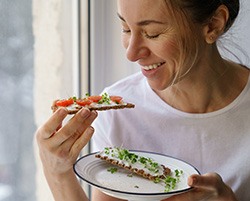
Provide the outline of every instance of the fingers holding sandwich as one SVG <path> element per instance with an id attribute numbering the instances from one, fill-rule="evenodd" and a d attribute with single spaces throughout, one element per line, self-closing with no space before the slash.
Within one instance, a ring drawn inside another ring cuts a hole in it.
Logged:
<path id="1" fill-rule="evenodd" d="M 49 119 L 46 123 L 37 130 L 36 136 L 41 158 L 45 169 L 52 169 L 54 173 L 58 175 L 71 169 L 81 150 L 89 141 L 94 131 L 94 129 L 90 126 L 97 116 L 97 113 L 84 108 L 71 118 L 65 125 L 61 126 L 65 117 L 69 114 L 65 108 L 59 108 Z"/>

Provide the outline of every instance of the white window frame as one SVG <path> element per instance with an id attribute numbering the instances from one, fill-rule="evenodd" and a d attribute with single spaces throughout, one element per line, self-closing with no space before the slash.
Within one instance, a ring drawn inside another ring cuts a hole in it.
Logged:
<path id="1" fill-rule="evenodd" d="M 89 62 L 91 71 L 89 72 L 90 76 L 90 89 L 92 94 L 97 94 L 101 93 L 104 87 L 108 86 L 112 84 L 116 81 L 122 78 L 138 71 L 139 69 L 137 64 L 129 62 L 126 58 L 125 50 L 121 42 L 121 26 L 117 14 L 117 0 L 107 0 L 103 1 L 97 0 L 91 0 L 89 5 L 90 11 L 90 49 Z"/>
<path id="2" fill-rule="evenodd" d="M 78 97 L 82 97 L 86 94 L 83 93 L 90 93 L 89 74 L 90 65 L 89 60 L 89 5 L 89 1 L 90 0 L 86 1 L 77 0 L 74 7 L 78 10 L 77 11 L 75 15 L 76 19 L 72 21 L 76 23 L 73 29 L 76 33 L 75 32 L 74 42 L 75 58 L 74 60 L 76 72 L 74 73 L 76 76 L 76 82 L 74 87 L 78 92 Z M 83 182 L 81 182 L 82 186 L 89 198 L 90 198 L 91 194 L 90 193 L 90 187 L 87 183 Z M 83 150 L 82 151 L 81 155 L 85 155 L 89 153 L 90 153 L 90 144 L 87 144 Z"/>

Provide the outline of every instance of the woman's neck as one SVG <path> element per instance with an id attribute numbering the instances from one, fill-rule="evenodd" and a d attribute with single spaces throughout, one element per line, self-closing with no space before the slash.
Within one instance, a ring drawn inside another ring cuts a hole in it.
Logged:
<path id="1" fill-rule="evenodd" d="M 173 85 L 162 91 L 155 91 L 164 101 L 173 107 L 182 111 L 192 113 L 206 113 L 215 111 L 223 108 L 228 105 L 236 99 L 245 87 L 248 80 L 249 74 L 249 69 L 243 67 L 238 64 L 224 60 L 218 55 L 214 56 L 210 63 L 206 61 L 198 65 L 183 79 L 179 82 Z"/>

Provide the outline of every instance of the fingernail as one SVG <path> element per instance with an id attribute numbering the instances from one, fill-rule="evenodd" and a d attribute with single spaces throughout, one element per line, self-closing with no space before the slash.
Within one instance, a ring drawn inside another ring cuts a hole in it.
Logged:
<path id="1" fill-rule="evenodd" d="M 192 186 L 195 186 L 197 183 L 197 179 L 196 178 L 192 178 L 191 183 Z"/>
<path id="2" fill-rule="evenodd" d="M 96 115 L 97 115 L 97 111 L 96 110 L 92 110 L 91 112 Z"/>
<path id="3" fill-rule="evenodd" d="M 64 116 L 68 114 L 68 111 L 64 108 L 59 108 L 59 114 L 62 116 Z"/>
<path id="4" fill-rule="evenodd" d="M 92 134 L 94 131 L 94 129 L 91 125 L 88 129 L 88 132 Z"/>
<path id="5" fill-rule="evenodd" d="M 88 108 L 84 108 L 82 109 L 81 109 L 80 113 L 82 117 L 84 117 L 88 116 L 90 111 L 89 110 Z"/>
<path id="6" fill-rule="evenodd" d="M 189 186 L 193 186 L 197 183 L 197 179 L 194 177 L 189 177 L 188 180 L 188 184 Z"/>

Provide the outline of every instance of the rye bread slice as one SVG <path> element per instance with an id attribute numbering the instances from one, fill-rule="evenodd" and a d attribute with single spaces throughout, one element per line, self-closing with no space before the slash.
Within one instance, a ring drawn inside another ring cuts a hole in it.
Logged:
<path id="1" fill-rule="evenodd" d="M 170 175 L 171 171 L 169 168 L 161 164 L 159 164 L 155 161 L 149 158 L 137 155 L 125 149 L 119 148 L 105 148 L 103 151 L 96 154 L 95 157 L 105 161 L 116 166 L 126 169 L 131 172 L 150 180 L 154 181 L 157 179 L 162 179 L 166 178 L 166 176 Z"/>
<path id="2" fill-rule="evenodd" d="M 130 103 L 123 103 L 121 104 L 114 104 L 110 105 L 106 104 L 98 104 L 94 105 L 82 106 L 75 104 L 71 105 L 73 106 L 64 107 L 68 110 L 68 114 L 76 114 L 80 109 L 84 108 L 88 108 L 90 110 L 102 111 L 114 109 L 116 110 L 121 109 L 130 108 L 134 108 L 135 106 L 134 104 Z M 52 107 L 51 105 L 51 109 L 52 109 L 54 113 L 60 106 L 53 105 Z"/>

